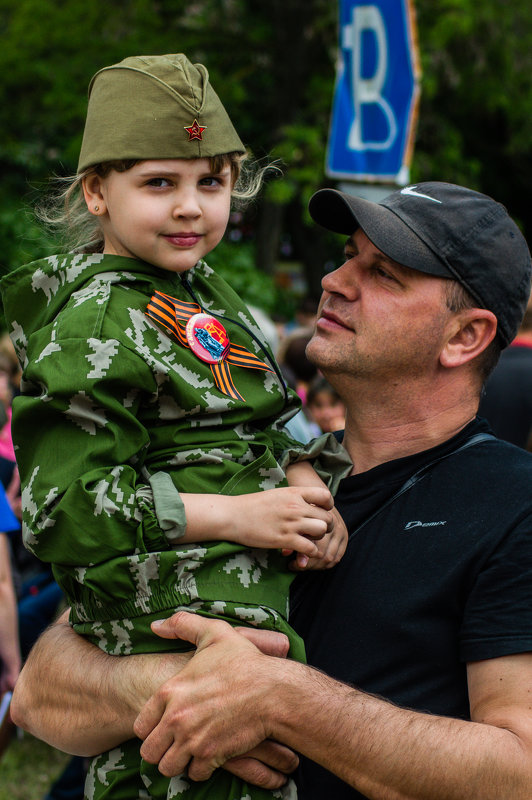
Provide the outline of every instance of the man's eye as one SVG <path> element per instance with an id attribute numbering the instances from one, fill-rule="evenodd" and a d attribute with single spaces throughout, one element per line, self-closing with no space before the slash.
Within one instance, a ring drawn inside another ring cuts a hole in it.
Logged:
<path id="1" fill-rule="evenodd" d="M 396 280 L 395 276 L 394 276 L 390 273 L 381 267 L 375 267 L 374 270 L 375 274 L 386 279 L 391 280 Z"/>

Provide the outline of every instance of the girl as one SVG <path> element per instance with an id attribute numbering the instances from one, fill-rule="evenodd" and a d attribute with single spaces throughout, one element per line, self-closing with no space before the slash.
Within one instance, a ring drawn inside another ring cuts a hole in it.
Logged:
<path id="1" fill-rule="evenodd" d="M 245 151 L 202 65 L 192 65 L 184 55 L 130 57 L 97 73 L 90 84 L 88 110 L 76 181 L 66 193 L 66 214 L 83 232 L 83 252 L 46 258 L 8 275 L 3 284 L 4 305 L 12 337 L 25 370 L 22 394 L 15 406 L 13 427 L 23 488 L 25 544 L 41 559 L 50 561 L 70 603 L 73 628 L 110 654 L 123 655 L 172 647 L 151 633 L 150 622 L 184 608 L 231 621 L 281 630 L 290 636 L 292 657 L 304 658 L 303 646 L 286 623 L 290 573 L 282 552 L 297 551 L 301 567 L 312 557 L 320 567 L 342 556 L 346 531 L 332 514 L 331 494 L 307 463 L 289 463 L 314 457 L 324 447 L 321 442 L 305 456 L 283 430 L 283 424 L 298 408 L 245 305 L 203 260 L 222 238 L 239 181 Z M 222 770 L 205 784 L 190 784 L 184 775 L 169 780 L 140 759 L 137 739 L 93 760 L 85 789 L 88 798 L 187 797 L 208 798 L 272 797 L 272 793 L 244 785 Z M 328 531 L 327 544 L 319 550 L 316 541 Z"/>

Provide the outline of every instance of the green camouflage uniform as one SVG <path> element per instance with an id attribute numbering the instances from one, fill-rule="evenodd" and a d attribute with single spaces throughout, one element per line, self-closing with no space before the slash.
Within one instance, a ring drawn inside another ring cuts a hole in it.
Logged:
<path id="1" fill-rule="evenodd" d="M 133 259 L 116 256 L 70 254 L 43 259 L 9 274 L 1 283 L 9 331 L 24 369 L 22 394 L 14 403 L 13 432 L 22 484 L 23 533 L 26 546 L 41 560 L 53 563 L 54 573 L 70 604 L 73 628 L 109 654 L 120 655 L 191 647 L 161 639 L 150 632 L 150 622 L 184 608 L 237 623 L 284 631 L 290 638 L 292 657 L 304 659 L 303 644 L 287 624 L 289 585 L 293 577 L 278 550 L 247 549 L 229 542 L 175 543 L 186 527 L 180 492 L 242 494 L 287 485 L 279 463 L 286 450 L 296 459 L 300 448 L 282 428 L 298 407 L 293 393 L 288 395 L 275 372 L 231 366 L 232 377 L 244 403 L 218 391 L 210 367 L 145 315 L 148 302 L 156 290 L 189 303 L 191 299 L 178 276 Z M 274 793 L 247 786 L 220 769 L 207 783 L 190 785 L 186 777 L 163 778 L 155 767 L 141 762 L 136 739 L 94 759 L 87 778 L 87 798 L 205 797 L 230 799 L 288 797 L 293 787 Z M 228 320 L 239 322 L 263 339 L 245 304 L 203 261 L 185 274 L 205 310 L 222 316 L 229 339 L 265 361 L 264 354 L 246 330 Z"/>

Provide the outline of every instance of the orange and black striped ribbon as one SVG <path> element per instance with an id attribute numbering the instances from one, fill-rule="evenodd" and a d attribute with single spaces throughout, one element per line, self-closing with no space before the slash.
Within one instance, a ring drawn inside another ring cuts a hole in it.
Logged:
<path id="1" fill-rule="evenodd" d="M 190 349 L 186 334 L 186 324 L 193 315 L 204 311 L 197 303 L 183 301 L 160 292 L 156 291 L 148 304 L 146 314 L 151 318 L 171 332 L 184 347 Z M 238 400 L 244 401 L 243 397 L 235 387 L 230 370 L 230 365 L 272 372 L 275 371 L 244 347 L 230 343 L 228 351 L 220 362 L 213 364 L 209 364 L 217 387 L 222 393 Z"/>

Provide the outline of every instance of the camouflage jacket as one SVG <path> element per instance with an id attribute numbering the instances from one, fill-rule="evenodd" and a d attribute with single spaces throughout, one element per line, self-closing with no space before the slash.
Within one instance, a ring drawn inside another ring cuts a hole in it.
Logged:
<path id="1" fill-rule="evenodd" d="M 242 606 L 241 617 L 259 625 L 263 614 L 249 608 L 272 608 L 274 616 L 286 617 L 288 588 L 292 577 L 281 554 L 272 550 L 248 550 L 228 542 L 169 545 L 186 526 L 180 492 L 240 494 L 286 485 L 279 458 L 286 449 L 296 453 L 300 448 L 283 429 L 283 423 L 297 411 L 298 401 L 275 372 L 231 366 L 232 379 L 244 401 L 229 397 L 217 389 L 209 366 L 144 313 L 155 290 L 187 302 L 191 300 L 179 276 L 123 256 L 71 255 L 49 257 L 8 274 L 1 285 L 9 331 L 24 369 L 22 393 L 14 403 L 13 433 L 22 483 L 23 533 L 26 546 L 41 560 L 50 562 L 72 608 L 72 618 L 78 629 L 109 652 L 122 653 L 155 648 L 142 642 L 149 620 L 172 608 L 195 605 L 224 616 L 226 599 Z M 266 361 L 267 346 L 259 347 L 247 330 L 263 338 L 245 304 L 203 261 L 185 275 L 204 309 L 221 315 L 230 340 Z M 131 630 L 137 627 L 145 632 L 136 637 Z"/>

